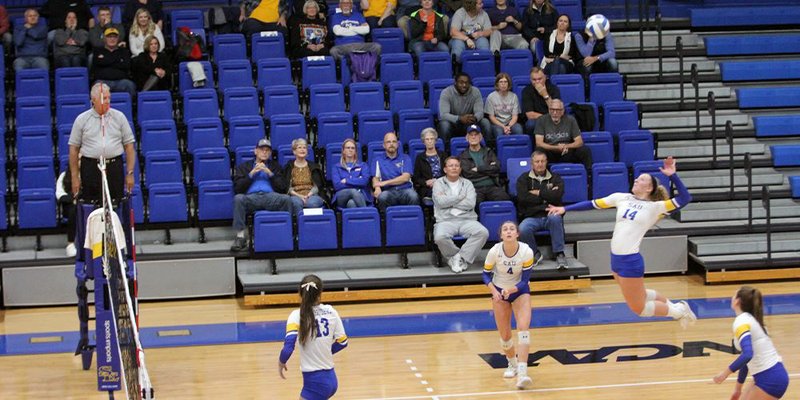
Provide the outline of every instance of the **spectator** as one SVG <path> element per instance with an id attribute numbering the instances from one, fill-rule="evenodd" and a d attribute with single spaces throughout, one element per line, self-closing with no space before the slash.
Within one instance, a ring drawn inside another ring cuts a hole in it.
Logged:
<path id="1" fill-rule="evenodd" d="M 139 91 L 160 90 L 171 90 L 172 86 L 172 64 L 171 57 L 160 51 L 160 43 L 155 36 L 151 35 L 145 39 L 145 50 L 132 60 L 132 67 L 133 79 Z"/>
<path id="2" fill-rule="evenodd" d="M 301 58 L 309 56 L 325 56 L 330 54 L 330 47 L 327 24 L 318 4 L 317 0 L 306 0 L 303 7 L 302 14 L 297 14 L 290 19 L 290 40 L 293 58 Z"/>
<path id="3" fill-rule="evenodd" d="M 409 24 L 411 15 L 422 8 L 422 0 L 397 0 L 397 7 L 395 13 L 397 20 L 397 25 L 403 32 L 407 41 L 411 38 Z M 449 19 L 441 13 L 445 20 L 445 27 L 448 25 Z M 431 5 L 435 7 L 434 0 L 431 0 Z"/>
<path id="4" fill-rule="evenodd" d="M 494 52 L 499 52 L 500 49 L 510 48 L 511 49 L 527 49 L 529 45 L 521 33 L 523 25 L 519 16 L 517 8 L 508 4 L 506 0 L 497 0 L 496 7 L 486 10 L 492 25 L 492 32 L 490 38 L 490 49 Z"/>
<path id="5" fill-rule="evenodd" d="M 360 51 L 371 52 L 380 55 L 381 47 L 379 43 L 366 43 L 363 38 L 370 33 L 370 28 L 365 19 L 361 14 L 353 9 L 353 0 L 342 0 L 339 4 L 340 11 L 332 16 L 330 22 L 335 38 L 335 46 L 331 48 L 330 53 L 337 61 L 355 51 Z"/>
<path id="6" fill-rule="evenodd" d="M 420 0 L 422 7 L 410 14 L 408 22 L 410 31 L 409 35 L 410 39 L 409 46 L 418 58 L 422 53 L 429 51 L 437 51 L 448 52 L 449 50 L 446 42 L 447 38 L 447 25 L 442 14 L 440 14 L 433 9 L 433 0 Z"/>
<path id="7" fill-rule="evenodd" d="M 273 0 L 269 1 L 255 0 L 243 0 L 241 4 L 240 20 L 242 21 L 241 31 L 248 40 L 254 34 L 266 31 L 277 31 L 282 33 L 284 37 L 288 37 L 287 20 L 290 10 L 289 0 Z"/>
<path id="8" fill-rule="evenodd" d="M 461 167 L 458 157 L 448 157 L 445 162 L 445 176 L 436 179 L 433 188 L 433 197 L 435 222 L 434 227 L 434 240 L 439 250 L 448 260 L 448 264 L 453 272 L 458 273 L 467 270 L 469 264 L 474 262 L 487 240 L 489 235 L 488 230 L 477 220 L 479 215 L 475 212 L 476 202 L 476 191 L 471 181 L 461 177 Z M 454 244 L 453 236 L 462 236 L 468 238 L 460 249 Z"/>
<path id="9" fill-rule="evenodd" d="M 56 198 L 61 209 L 62 217 L 66 219 L 67 239 L 67 244 L 65 251 L 67 257 L 75 257 L 77 252 L 74 242 L 76 233 L 75 217 L 76 213 L 76 208 L 75 199 L 72 193 L 72 184 L 71 179 L 72 175 L 68 165 L 65 170 L 61 172 L 56 182 Z"/>
<path id="10" fill-rule="evenodd" d="M 575 35 L 576 43 L 580 53 L 583 58 L 582 62 L 578 63 L 577 69 L 583 76 L 585 82 L 589 83 L 589 75 L 594 72 L 618 72 L 618 63 L 616 59 L 614 40 L 610 31 L 604 38 L 599 40 L 593 36 L 589 37 L 583 30 L 581 33 Z"/>
<path id="11" fill-rule="evenodd" d="M 292 16 L 298 17 L 304 15 L 306 6 L 309 0 L 297 0 L 293 1 L 292 8 Z M 319 17 L 321 19 L 326 21 L 329 9 L 326 0 L 311 0 L 316 3 Z"/>
<path id="12" fill-rule="evenodd" d="M 548 114 L 541 117 L 537 122 L 535 129 L 535 145 L 536 149 L 545 153 L 549 163 L 556 163 L 563 162 L 583 164 L 587 171 L 591 171 L 592 159 L 590 150 L 584 146 L 579 127 L 575 119 L 571 116 L 564 114 L 564 106 L 562 100 L 554 99 L 550 104 Z"/>
<path id="13" fill-rule="evenodd" d="M 94 53 L 93 70 L 94 79 L 102 81 L 110 87 L 112 92 L 126 91 L 131 95 L 131 99 L 135 99 L 136 93 L 136 85 L 130 80 L 131 74 L 131 57 L 128 49 L 118 47 L 119 33 L 115 28 L 108 28 L 104 33 L 104 47 L 96 49 Z"/>
<path id="14" fill-rule="evenodd" d="M 32 8 L 28 8 L 24 14 L 25 22 L 21 25 L 15 26 L 13 38 L 16 50 L 16 57 L 13 63 L 14 70 L 17 71 L 24 69 L 42 69 L 49 70 L 49 62 L 47 58 L 48 53 L 47 48 L 47 27 L 39 21 L 39 12 Z"/>
<path id="15" fill-rule="evenodd" d="M 548 81 L 547 77 L 541 68 L 537 67 L 532 67 L 530 74 L 531 85 L 526 85 L 521 94 L 522 110 L 526 117 L 525 132 L 532 136 L 537 119 L 543 115 L 549 113 L 548 109 L 552 99 L 560 99 L 560 90 Z"/>
<path id="16" fill-rule="evenodd" d="M 571 32 L 571 22 L 569 18 L 565 13 L 558 17 L 557 25 L 557 29 L 552 32 L 544 44 L 544 58 L 540 65 L 548 76 L 559 74 L 568 74 L 573 72 L 575 68 L 575 64 L 580 57 L 576 43 L 573 43 L 573 36 Z"/>
<path id="17" fill-rule="evenodd" d="M 0 5 L 0 36 L 2 39 L 2 43 L 5 50 L 3 54 L 8 54 L 8 50 L 9 50 L 12 43 L 12 35 L 10 31 L 10 23 L 7 11 L 4 5 Z"/>
<path id="18" fill-rule="evenodd" d="M 438 138 L 438 134 L 434 128 L 424 128 L 421 133 L 421 138 L 425 146 L 425 150 L 417 155 L 415 161 L 414 166 L 413 181 L 419 197 L 423 199 L 424 204 L 426 200 L 430 201 L 432 197 L 432 190 L 435 180 L 444 175 L 444 161 L 446 156 L 444 152 L 436 148 L 436 142 Z"/>
<path id="19" fill-rule="evenodd" d="M 320 208 L 324 206 L 326 201 L 325 186 L 325 180 L 320 166 L 313 161 L 307 160 L 308 150 L 308 145 L 305 139 L 299 138 L 292 141 L 292 150 L 296 159 L 288 162 L 284 167 L 284 175 L 288 182 L 288 193 L 291 197 L 294 212 L 297 216 L 304 208 Z"/>
<path id="20" fill-rule="evenodd" d="M 368 189 L 369 182 L 371 176 L 368 164 L 357 159 L 356 152 L 358 151 L 356 142 L 352 139 L 346 139 L 342 144 L 342 150 L 340 162 L 335 165 L 331 173 L 331 177 L 334 187 L 335 193 L 332 201 L 338 209 L 360 207 L 364 207 L 373 203 L 372 194 Z"/>
<path id="21" fill-rule="evenodd" d="M 452 54 L 455 58 L 456 62 L 460 62 L 460 55 L 466 48 L 471 49 L 490 49 L 489 38 L 492 32 L 492 24 L 487 14 L 482 8 L 482 0 L 464 0 L 464 6 L 456 11 L 451 21 L 450 34 L 451 39 L 449 45 Z"/>
<path id="22" fill-rule="evenodd" d="M 476 125 L 471 125 L 467 130 L 467 140 L 470 146 L 457 156 L 461 164 L 462 176 L 468 179 L 472 182 L 476 192 L 476 206 L 484 201 L 495 201 L 510 200 L 510 197 L 500 185 L 500 168 L 497 157 L 493 151 L 481 144 L 482 136 L 481 129 Z"/>
<path id="23" fill-rule="evenodd" d="M 384 213 L 387 207 L 397 205 L 419 205 L 419 197 L 412 187 L 411 178 L 411 161 L 408 155 L 398 152 L 398 141 L 395 132 L 385 133 L 383 144 L 385 153 L 377 156 L 372 180 L 374 197 L 378 200 L 378 206 Z"/>
<path id="24" fill-rule="evenodd" d="M 465 135 L 467 126 L 476 125 L 488 131 L 490 127 L 488 119 L 484 119 L 484 102 L 479 89 L 472 86 L 471 78 L 463 72 L 456 75 L 455 83 L 442 91 L 439 101 L 439 121 L 438 130 L 443 140 L 448 143 L 451 137 Z"/>
<path id="25" fill-rule="evenodd" d="M 165 40 L 160 28 L 153 21 L 149 13 L 146 9 L 142 8 L 137 11 L 129 33 L 129 46 L 132 57 L 136 57 L 145 50 L 145 39 L 149 36 L 153 36 L 157 38 L 159 42 L 159 47 L 158 51 L 163 51 L 165 47 Z"/>
<path id="26" fill-rule="evenodd" d="M 71 11 L 67 13 L 65 27 L 56 30 L 54 38 L 54 61 L 56 68 L 65 67 L 85 67 L 87 60 L 85 46 L 88 40 L 88 33 L 86 30 L 77 28 L 77 18 L 74 12 Z"/>
<path id="27" fill-rule="evenodd" d="M 397 21 L 394 12 L 397 4 L 397 0 L 360 0 L 361 9 L 367 22 L 371 29 L 382 28 L 397 27 Z"/>
<path id="28" fill-rule="evenodd" d="M 439 3 L 439 8 L 445 15 L 449 16 L 453 16 L 457 10 L 461 9 L 464 4 L 464 0 L 439 0 L 440 4 Z"/>
<path id="29" fill-rule="evenodd" d="M 558 12 L 552 4 L 550 0 L 531 0 L 523 15 L 523 28 L 522 30 L 523 36 L 529 44 L 530 49 L 535 55 L 537 60 L 542 60 L 543 54 L 537 54 L 536 43 L 546 39 L 555 28 L 558 15 Z"/>
<path id="30" fill-rule="evenodd" d="M 160 0 L 127 0 L 124 5 L 121 16 L 122 20 L 125 24 L 131 24 L 130 28 L 135 22 L 135 15 L 139 9 L 146 9 L 151 17 L 151 18 L 163 32 L 164 26 L 163 22 L 164 16 L 162 5 Z M 178 27 L 173 27 L 171 28 L 175 29 Z"/>
<path id="31" fill-rule="evenodd" d="M 510 90 L 511 84 L 511 78 L 507 73 L 501 72 L 496 76 L 495 83 L 495 90 L 487 98 L 485 104 L 485 113 L 491 124 L 491 130 L 486 133 L 490 134 L 488 139 L 490 143 L 494 143 L 497 137 L 505 135 L 516 134 L 523 134 L 523 127 L 517 122 L 520 111 L 519 100 L 514 92 Z"/>
<path id="32" fill-rule="evenodd" d="M 74 12 L 77 18 L 77 28 L 88 31 L 95 23 L 91 10 L 86 0 L 47 0 L 39 11 L 41 17 L 47 18 L 48 44 L 52 42 L 55 34 L 55 30 L 65 28 L 65 24 L 67 13 Z"/>
<path id="33" fill-rule="evenodd" d="M 520 239 L 527 244 L 534 252 L 534 261 L 537 266 L 543 257 L 541 252 L 537 248 L 534 233 L 546 229 L 551 237 L 551 249 L 556 261 L 559 270 L 567 269 L 568 265 L 564 251 L 564 229 L 562 216 L 557 214 L 548 215 L 547 209 L 548 205 L 563 206 L 562 199 L 565 190 L 563 180 L 559 175 L 548 170 L 546 154 L 540 151 L 535 151 L 531 157 L 531 171 L 518 177 L 516 184 L 518 213 L 523 219 L 519 227 Z"/>
<path id="34" fill-rule="evenodd" d="M 97 23 L 89 31 L 89 39 L 92 49 L 97 48 L 104 47 L 104 33 L 107 28 L 115 28 L 119 33 L 120 38 L 126 38 L 125 29 L 122 24 L 112 23 L 112 15 L 110 7 L 106 6 L 99 6 L 97 13 Z M 119 47 L 127 47 L 127 42 L 120 40 L 118 44 Z"/>
<path id="35" fill-rule="evenodd" d="M 282 169 L 276 160 L 272 159 L 272 153 L 271 142 L 267 139 L 260 139 L 255 148 L 255 159 L 243 162 L 235 168 L 233 178 L 235 195 L 234 204 L 233 229 L 237 232 L 231 249 L 232 253 L 247 250 L 248 244 L 245 236 L 247 227 L 247 215 L 260 210 L 293 212 L 292 201 L 289 195 L 285 194 L 287 187 L 287 182 L 284 177 Z"/>

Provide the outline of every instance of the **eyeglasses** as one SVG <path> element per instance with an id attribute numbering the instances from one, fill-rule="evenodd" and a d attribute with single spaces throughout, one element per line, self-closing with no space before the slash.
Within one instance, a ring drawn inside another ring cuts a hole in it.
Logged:
<path id="1" fill-rule="evenodd" d="M 343 148 L 348 149 L 355 149 L 355 146 L 346 146 Z"/>
<path id="2" fill-rule="evenodd" d="M 564 111 L 564 109 L 562 108 L 549 108 L 550 111 Z"/>

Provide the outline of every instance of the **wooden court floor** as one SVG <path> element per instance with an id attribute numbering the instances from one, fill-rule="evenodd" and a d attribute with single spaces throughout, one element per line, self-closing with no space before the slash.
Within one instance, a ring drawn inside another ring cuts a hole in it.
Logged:
<path id="1" fill-rule="evenodd" d="M 349 347 L 335 357 L 339 386 L 337 399 L 653 399 L 728 399 L 733 388 L 733 379 L 721 385 L 711 384 L 711 377 L 731 362 L 736 356 L 705 347 L 706 356 L 687 357 L 690 348 L 705 341 L 730 345 L 732 318 L 703 319 L 684 332 L 676 322 L 649 322 L 545 328 L 531 330 L 532 351 L 551 350 L 575 362 L 565 364 L 552 357 L 543 357 L 537 366 L 528 367 L 535 384 L 528 391 L 516 391 L 513 380 L 503 380 L 502 369 L 494 369 L 479 355 L 499 353 L 498 334 L 490 331 L 375 337 L 351 337 Z M 267 343 L 145 349 L 149 372 L 159 399 L 297 399 L 302 383 L 295 354 L 289 362 L 288 380 L 279 379 L 276 361 L 282 342 Z M 0 398 L 108 399 L 107 395 L 96 391 L 94 368 L 83 372 L 79 359 L 68 353 L 0 357 Z M 246 309 L 237 298 L 215 300 L 143 303 L 140 318 L 143 327 L 269 321 L 284 321 L 292 308 Z M 489 298 L 459 299 L 336 305 L 342 318 L 483 310 L 490 308 Z M 0 335 L 78 330 L 75 307 L 0 310 Z M 767 316 L 768 329 L 793 380 L 784 399 L 800 399 L 800 343 L 800 317 L 796 314 Z M 594 280 L 591 288 L 573 293 L 533 294 L 534 320 L 538 308 L 622 302 L 616 286 L 609 280 Z M 648 285 L 674 298 L 728 298 L 739 285 L 704 286 L 696 276 L 647 278 Z M 755 284 L 767 295 L 799 293 L 797 282 Z M 633 355 L 646 360 L 624 361 Z M 681 354 L 667 354 L 670 348 Z"/>

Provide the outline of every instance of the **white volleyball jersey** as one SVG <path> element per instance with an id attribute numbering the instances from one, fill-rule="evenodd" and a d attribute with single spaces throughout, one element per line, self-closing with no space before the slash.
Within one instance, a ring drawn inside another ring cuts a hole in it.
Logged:
<path id="1" fill-rule="evenodd" d="M 747 364 L 750 375 L 767 370 L 782 360 L 771 340 L 756 319 L 750 314 L 745 312 L 736 317 L 733 324 L 734 340 L 734 344 L 737 350 L 741 351 L 740 342 L 746 336 L 750 335 L 753 351 L 753 357 Z"/>
<path id="2" fill-rule="evenodd" d="M 649 229 L 661 218 L 667 213 L 679 208 L 672 199 L 661 201 L 650 201 L 637 199 L 632 193 L 614 193 L 604 198 L 593 200 L 594 207 L 600 209 L 617 207 L 616 221 L 610 245 L 612 254 L 625 255 L 638 253 L 643 238 Z"/>
<path id="3" fill-rule="evenodd" d="M 505 254 L 503 247 L 503 242 L 499 242 L 490 249 L 485 260 L 484 267 L 485 272 L 493 273 L 492 283 L 502 289 L 510 289 L 519 283 L 521 279 L 522 270 L 529 270 L 534 265 L 533 252 L 527 244 L 522 242 L 518 242 L 518 248 L 515 254 L 509 255 Z"/>
<path id="4" fill-rule="evenodd" d="M 316 325 L 315 331 L 305 345 L 301 344 L 298 337 L 297 348 L 299 348 L 300 367 L 302 372 L 309 372 L 321 370 L 331 370 L 334 366 L 332 348 L 334 341 L 343 344 L 347 344 L 347 337 L 341 320 L 337 312 L 332 306 L 325 304 L 319 304 L 313 308 L 315 317 Z M 297 335 L 300 324 L 300 309 L 292 311 L 287 321 L 286 336 Z"/>

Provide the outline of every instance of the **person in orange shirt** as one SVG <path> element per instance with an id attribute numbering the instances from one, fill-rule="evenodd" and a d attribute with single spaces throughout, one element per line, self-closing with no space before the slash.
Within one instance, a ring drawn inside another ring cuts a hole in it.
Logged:
<path id="1" fill-rule="evenodd" d="M 421 0 L 422 8 L 412 13 L 409 20 L 410 36 L 409 48 L 418 56 L 427 51 L 435 51 L 450 52 L 446 42 L 447 36 L 446 22 L 444 20 L 444 16 L 433 9 L 433 0 Z"/>
<path id="2" fill-rule="evenodd" d="M 397 5 L 397 0 L 361 0 L 360 4 L 370 29 L 381 28 L 397 27 L 397 22 L 395 14 L 395 10 Z"/>
<path id="3" fill-rule="evenodd" d="M 242 22 L 241 32 L 248 38 L 253 34 L 266 31 L 277 31 L 282 33 L 286 39 L 288 36 L 287 21 L 290 10 L 290 6 L 287 0 L 244 0 L 241 5 L 240 21 Z"/>

